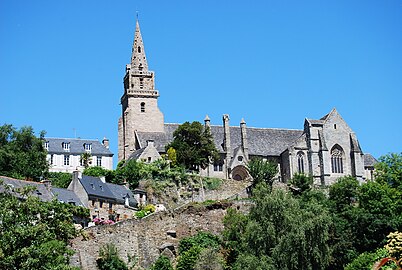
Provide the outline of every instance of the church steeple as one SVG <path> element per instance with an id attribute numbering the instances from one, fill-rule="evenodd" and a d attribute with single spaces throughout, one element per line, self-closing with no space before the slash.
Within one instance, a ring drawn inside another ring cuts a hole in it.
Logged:
<path id="1" fill-rule="evenodd" d="M 146 58 L 144 46 L 142 38 L 138 19 L 137 18 L 134 40 L 132 49 L 131 66 L 132 69 L 137 70 L 148 71 L 148 66 Z"/>
<path id="2" fill-rule="evenodd" d="M 136 132 L 153 132 L 164 133 L 164 118 L 162 113 L 158 107 L 158 102 L 159 92 L 155 89 L 154 72 L 148 70 L 148 66 L 138 20 L 137 18 L 136 24 L 135 33 L 130 64 L 126 64 L 126 72 L 123 80 L 124 84 L 124 92 L 121 98 L 122 111 L 122 115 L 119 120 L 119 160 L 126 159 L 141 146 L 139 142 L 136 138 Z"/>

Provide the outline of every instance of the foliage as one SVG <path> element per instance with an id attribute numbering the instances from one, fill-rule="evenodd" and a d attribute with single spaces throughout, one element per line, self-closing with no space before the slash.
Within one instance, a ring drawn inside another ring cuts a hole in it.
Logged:
<path id="1" fill-rule="evenodd" d="M 194 270 L 194 268 L 198 260 L 199 254 L 201 253 L 202 249 L 200 246 L 196 245 L 187 250 L 180 254 L 179 258 L 177 263 L 176 270 Z"/>
<path id="2" fill-rule="evenodd" d="M 308 176 L 302 173 L 296 173 L 290 181 L 290 184 L 297 188 L 299 193 L 303 193 L 311 190 L 313 183 L 313 178 L 312 176 Z"/>
<path id="3" fill-rule="evenodd" d="M 125 262 L 119 257 L 117 248 L 116 248 L 114 244 L 109 243 L 99 249 L 99 257 L 96 262 L 97 262 L 97 265 L 100 270 L 128 270 L 128 268 Z"/>
<path id="4" fill-rule="evenodd" d="M 219 247 L 220 243 L 220 239 L 219 237 L 208 232 L 204 232 L 200 231 L 196 235 L 189 237 L 184 238 L 180 241 L 179 246 L 179 254 L 182 254 L 187 251 L 196 246 L 203 248 L 208 248 L 206 247 L 215 248 Z"/>
<path id="5" fill-rule="evenodd" d="M 214 248 L 204 248 L 200 253 L 197 261 L 194 267 L 194 270 L 223 270 L 224 268 L 225 263 L 223 258 L 221 254 Z"/>
<path id="6" fill-rule="evenodd" d="M 337 179 L 337 182 L 332 185 L 329 189 L 329 196 L 330 200 L 333 204 L 333 207 L 338 211 L 336 212 L 341 212 L 346 210 L 350 208 L 354 202 L 356 202 L 357 198 L 359 183 L 354 177 L 346 176 L 348 177 L 342 177 Z"/>
<path id="7" fill-rule="evenodd" d="M 223 183 L 223 180 L 219 178 L 205 177 L 202 178 L 203 184 L 205 189 L 211 190 L 215 190 L 219 188 Z"/>
<path id="8" fill-rule="evenodd" d="M 91 165 L 92 161 L 92 157 L 90 153 L 86 152 L 80 155 L 80 163 L 86 168 L 87 168 Z"/>
<path id="9" fill-rule="evenodd" d="M 389 254 L 386 249 L 382 248 L 372 252 L 365 252 L 361 254 L 355 259 L 345 267 L 345 270 L 370 270 L 372 269 L 375 262 L 383 258 L 385 258 L 389 256 Z"/>
<path id="10" fill-rule="evenodd" d="M 46 174 L 46 178 L 49 180 L 51 180 L 52 186 L 62 188 L 67 188 L 69 185 L 72 179 L 72 174 L 64 172 L 49 172 Z"/>
<path id="11" fill-rule="evenodd" d="M 264 159 L 258 158 L 253 158 L 248 162 L 247 167 L 248 169 L 250 174 L 253 178 L 253 185 L 255 186 L 260 183 L 264 182 L 265 183 L 271 188 L 274 181 L 274 177 L 277 175 L 278 171 L 278 167 L 276 163 L 272 161 L 262 160 Z"/>
<path id="12" fill-rule="evenodd" d="M 151 267 L 150 270 L 174 270 L 174 269 L 168 257 L 161 255 L 163 256 L 159 256 L 157 260 L 155 262 Z"/>
<path id="13" fill-rule="evenodd" d="M 45 133 L 44 131 L 41 132 L 39 137 L 36 137 L 32 128 L 33 127 L 23 127 L 19 130 L 15 129 L 12 125 L 7 125 L 0 126 L 0 175 L 23 179 L 25 178 L 39 181 L 42 176 L 48 171 L 48 163 L 46 159 L 47 153 L 43 146 L 43 142 Z"/>
<path id="14" fill-rule="evenodd" d="M 186 169 L 196 171 L 200 168 L 204 169 L 209 165 L 211 161 L 219 158 L 218 151 L 215 146 L 212 136 L 208 127 L 205 127 L 200 123 L 196 121 L 191 123 L 185 122 L 176 129 L 173 134 L 173 141 L 166 146 L 166 150 L 171 148 L 175 149 L 178 163 L 186 168 Z"/>
<path id="15" fill-rule="evenodd" d="M 18 195 L 25 199 L 19 199 L 6 192 L 0 194 L 0 237 L 0 269 L 19 269 L 23 270 L 34 269 L 76 269 L 69 266 L 69 258 L 74 252 L 68 248 L 68 240 L 76 236 L 77 232 L 74 227 L 72 220 L 73 216 L 71 212 L 72 206 L 58 202 L 59 201 L 41 202 L 37 197 L 22 195 L 29 193 L 27 190 L 21 191 L 14 190 Z"/>
<path id="16" fill-rule="evenodd" d="M 238 256 L 234 265 L 235 269 L 240 269 L 240 266 L 246 267 L 246 262 L 252 264 L 253 268 L 262 269 L 324 269 L 329 265 L 330 251 L 328 243 L 331 220 L 327 210 L 321 205 L 314 201 L 301 207 L 299 200 L 282 190 L 274 190 L 270 193 L 271 188 L 265 183 L 260 183 L 254 191 L 254 197 L 255 205 L 248 216 L 240 216 L 240 222 L 235 222 L 234 226 L 227 221 L 232 220 L 235 216 L 232 212 L 230 217 L 225 220 L 225 230 L 224 235 L 225 245 L 230 248 L 235 248 Z M 265 258 L 260 261 L 255 258 Z M 244 269 L 252 269 L 248 267 Z"/>
<path id="17" fill-rule="evenodd" d="M 390 187 L 395 188 L 402 192 L 402 153 L 396 154 L 398 153 L 393 153 L 386 155 L 379 158 L 380 162 L 375 165 L 375 180 L 380 183 L 389 185 Z"/>
<path id="18" fill-rule="evenodd" d="M 385 245 L 385 248 L 391 256 L 398 258 L 402 258 L 402 233 L 397 231 L 396 232 L 392 232 L 386 237 L 388 238 L 387 245 Z"/>
<path id="19" fill-rule="evenodd" d="M 167 158 L 171 163 L 171 164 L 173 167 L 177 165 L 177 157 L 176 150 L 172 147 L 171 147 L 167 149 Z"/>
<path id="20" fill-rule="evenodd" d="M 105 177 L 106 182 L 117 184 L 122 184 L 121 179 L 116 179 L 115 175 L 115 171 L 106 169 L 100 166 L 95 166 L 91 167 L 88 167 L 84 169 L 83 174 L 88 176 L 99 177 Z"/>

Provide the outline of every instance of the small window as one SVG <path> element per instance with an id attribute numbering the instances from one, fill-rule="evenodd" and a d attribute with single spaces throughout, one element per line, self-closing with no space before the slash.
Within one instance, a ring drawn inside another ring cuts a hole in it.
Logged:
<path id="1" fill-rule="evenodd" d="M 238 161 L 243 161 L 243 156 L 238 156 Z"/>
<path id="2" fill-rule="evenodd" d="M 142 47 L 138 46 L 138 53 L 141 53 L 141 48 Z"/>
<path id="3" fill-rule="evenodd" d="M 102 166 L 102 157 L 101 156 L 97 156 L 97 166 Z"/>
<path id="4" fill-rule="evenodd" d="M 99 208 L 102 208 L 103 206 L 103 201 L 100 201 L 99 204 Z"/>
<path id="5" fill-rule="evenodd" d="M 104 191 L 103 190 L 103 186 L 101 185 L 100 185 L 100 190 Z"/>
<path id="6" fill-rule="evenodd" d="M 337 125 L 335 123 L 334 125 L 334 129 L 337 129 Z"/>
<path id="7" fill-rule="evenodd" d="M 86 143 L 82 146 L 84 146 L 84 150 L 87 151 L 91 151 L 92 149 L 92 144 L 88 143 Z"/>
<path id="8" fill-rule="evenodd" d="M 68 155 L 64 155 L 64 166 L 69 166 L 70 164 L 70 156 Z"/>
<path id="9" fill-rule="evenodd" d="M 95 189 L 95 187 L 93 183 L 90 184 L 90 185 L 92 189 Z"/>
<path id="10" fill-rule="evenodd" d="M 50 156 L 50 165 L 53 165 L 54 163 L 54 156 L 52 153 Z"/>
<path id="11" fill-rule="evenodd" d="M 143 89 L 144 85 L 144 79 L 142 78 L 140 78 L 140 89 Z"/>
<path id="12" fill-rule="evenodd" d="M 70 150 L 70 143 L 64 142 L 63 141 L 62 146 L 63 150 L 68 151 Z"/>
<path id="13" fill-rule="evenodd" d="M 141 108 L 141 112 L 144 113 L 145 111 L 145 102 L 143 102 L 140 104 Z"/>
<path id="14" fill-rule="evenodd" d="M 147 162 L 150 163 L 151 163 L 152 158 L 150 157 L 148 157 Z"/>

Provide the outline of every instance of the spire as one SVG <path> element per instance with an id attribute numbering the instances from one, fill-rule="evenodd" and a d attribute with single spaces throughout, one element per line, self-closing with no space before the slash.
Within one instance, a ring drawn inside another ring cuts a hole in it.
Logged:
<path id="1" fill-rule="evenodd" d="M 148 66 L 145 53 L 144 46 L 141 34 L 140 29 L 138 18 L 137 17 L 136 23 L 136 27 L 133 45 L 132 50 L 131 65 L 131 69 L 136 70 L 148 71 Z"/>

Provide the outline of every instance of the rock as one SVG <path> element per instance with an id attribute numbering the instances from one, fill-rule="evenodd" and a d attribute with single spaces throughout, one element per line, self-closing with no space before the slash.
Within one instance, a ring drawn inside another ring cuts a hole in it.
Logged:
<path id="1" fill-rule="evenodd" d="M 168 257 L 171 261 L 172 260 L 175 258 L 175 254 L 168 248 L 165 248 L 161 253 L 161 255 Z"/>
<path id="2" fill-rule="evenodd" d="M 159 250 L 162 254 L 165 249 L 171 250 L 170 251 L 175 255 L 176 253 L 174 245 L 171 243 L 165 243 L 159 247 Z"/>

